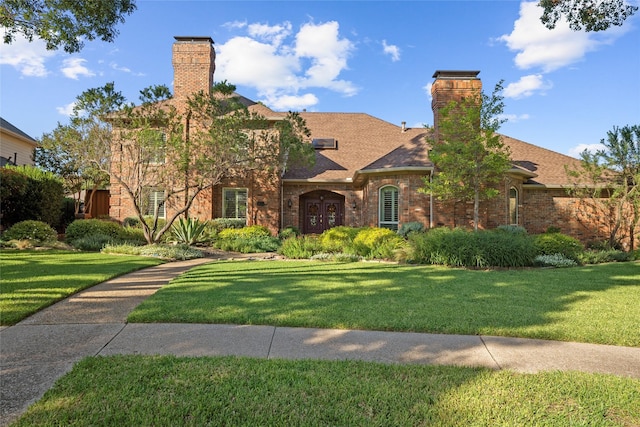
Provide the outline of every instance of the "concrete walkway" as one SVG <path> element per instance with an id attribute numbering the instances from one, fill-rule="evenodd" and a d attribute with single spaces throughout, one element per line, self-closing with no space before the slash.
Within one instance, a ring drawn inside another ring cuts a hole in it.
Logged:
<path id="1" fill-rule="evenodd" d="M 530 373 L 551 370 L 573 370 L 604 373 L 640 378 L 640 348 L 487 336 L 467 336 L 451 335 L 257 326 L 193 324 L 126 324 L 127 314 L 141 302 L 175 277 L 193 267 L 213 260 L 207 258 L 164 264 L 135 272 L 110 280 L 79 293 L 40 312 L 11 327 L 0 329 L 0 426 L 7 425 L 43 395 L 59 377 L 70 371 L 74 363 L 87 356 L 125 354 L 196 356 L 234 355 L 265 358 L 344 360 L 353 359 L 389 363 L 437 364 L 484 367 Z"/>

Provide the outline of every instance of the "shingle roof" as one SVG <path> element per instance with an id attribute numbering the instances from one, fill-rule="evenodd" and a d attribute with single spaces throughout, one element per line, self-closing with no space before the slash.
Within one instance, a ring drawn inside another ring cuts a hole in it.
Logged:
<path id="1" fill-rule="evenodd" d="M 316 165 L 311 168 L 293 168 L 287 171 L 284 180 L 342 181 L 349 182 L 358 174 L 384 169 L 429 168 L 434 166 L 428 157 L 430 128 L 405 129 L 364 113 L 330 113 L 304 112 L 300 113 L 311 133 L 311 138 L 333 138 L 337 140 L 337 149 L 316 150 Z M 565 164 L 574 167 L 580 163 L 577 159 L 503 135 L 501 135 L 504 143 L 510 147 L 514 166 L 525 173 L 530 172 L 536 176 L 527 180 L 526 184 L 554 186 L 571 184 L 565 173 Z M 254 104 L 250 109 L 270 118 L 284 117 L 285 113 L 274 112 L 262 104 Z"/>
<path id="2" fill-rule="evenodd" d="M 0 117 L 0 128 L 4 130 L 6 130 L 23 138 L 29 142 L 35 143 L 34 144 L 34 146 L 38 142 L 33 138 L 15 126 L 11 124 L 11 123 Z"/>

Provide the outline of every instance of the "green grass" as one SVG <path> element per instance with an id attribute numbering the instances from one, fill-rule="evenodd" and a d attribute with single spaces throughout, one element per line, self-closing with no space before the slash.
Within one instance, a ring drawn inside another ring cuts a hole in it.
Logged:
<path id="1" fill-rule="evenodd" d="M 640 263 L 614 263 L 564 269 L 539 269 L 488 271 L 454 269 L 432 266 L 414 266 L 374 263 L 328 263 L 301 261 L 247 262 L 217 262 L 195 268 L 173 281 L 139 306 L 129 317 L 129 322 L 224 323 L 398 331 L 415 331 L 441 333 L 497 335 L 633 346 L 640 346 Z"/>
<path id="2" fill-rule="evenodd" d="M 146 267 L 159 264 L 163 261 L 153 258 L 134 256 L 118 256 L 93 253 L 51 250 L 42 251 L 26 250 L 22 251 L 12 250 L 1 250 L 0 255 L 0 325 L 12 325 L 32 314 L 74 293 L 119 275 Z"/>
<path id="3" fill-rule="evenodd" d="M 85 359 L 79 363 L 19 419 L 15 426 L 63 425 L 68 426 L 194 426 L 217 425 L 242 426 L 510 426 L 569 426 L 578 425 L 601 426 L 630 426 L 640 424 L 640 381 L 616 376 L 567 372 L 527 374 L 472 368 L 406 365 L 388 365 L 360 362 L 262 360 L 242 358 L 180 358 L 172 357 L 114 356 Z"/>

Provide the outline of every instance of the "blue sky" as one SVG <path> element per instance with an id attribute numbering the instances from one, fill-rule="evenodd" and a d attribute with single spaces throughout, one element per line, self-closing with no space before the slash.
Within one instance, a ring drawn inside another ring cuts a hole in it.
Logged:
<path id="1" fill-rule="evenodd" d="M 603 33 L 572 32 L 564 22 L 551 32 L 538 21 L 541 11 L 534 2 L 502 1 L 256 1 L 161 1 L 137 0 L 138 9 L 119 26 L 120 34 L 114 43 L 88 42 L 80 53 L 70 54 L 60 51 L 46 51 L 41 40 L 30 43 L 20 39 L 10 45 L 0 44 L 0 115 L 36 139 L 53 130 L 58 122 L 66 123 L 73 102 L 79 93 L 112 81 L 128 100 L 137 103 L 139 90 L 158 83 L 172 87 L 171 46 L 176 35 L 213 37 L 217 54 L 215 80 L 236 84 L 240 94 L 281 111 L 364 112 L 395 124 L 415 127 L 433 123 L 429 90 L 435 70 L 479 70 L 486 94 L 491 93 L 497 82 L 504 79 L 505 115 L 509 120 L 499 132 L 570 156 L 601 141 L 614 126 L 640 124 L 640 13 L 622 26 Z"/>

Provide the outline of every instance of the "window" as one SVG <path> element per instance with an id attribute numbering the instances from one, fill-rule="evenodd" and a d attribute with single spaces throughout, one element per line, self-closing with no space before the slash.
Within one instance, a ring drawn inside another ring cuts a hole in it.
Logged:
<path id="1" fill-rule="evenodd" d="M 247 189 L 229 188 L 225 188 L 223 191 L 223 212 L 222 214 L 224 218 L 239 219 L 246 219 L 247 213 Z"/>
<path id="2" fill-rule="evenodd" d="M 398 231 L 398 188 L 391 186 L 385 186 L 380 189 L 379 194 L 379 227 L 388 228 L 395 231 Z"/>
<path id="3" fill-rule="evenodd" d="M 148 203 L 145 212 L 145 216 L 154 216 L 155 218 L 157 212 L 158 218 L 166 218 L 165 206 L 164 204 L 165 198 L 165 194 L 164 190 L 158 189 L 147 189 L 148 195 L 147 199 Z"/>
<path id="4" fill-rule="evenodd" d="M 508 212 L 509 217 L 508 217 L 510 225 L 518 225 L 518 206 L 519 202 L 518 197 L 518 192 L 516 188 L 512 187 L 509 191 Z"/>

